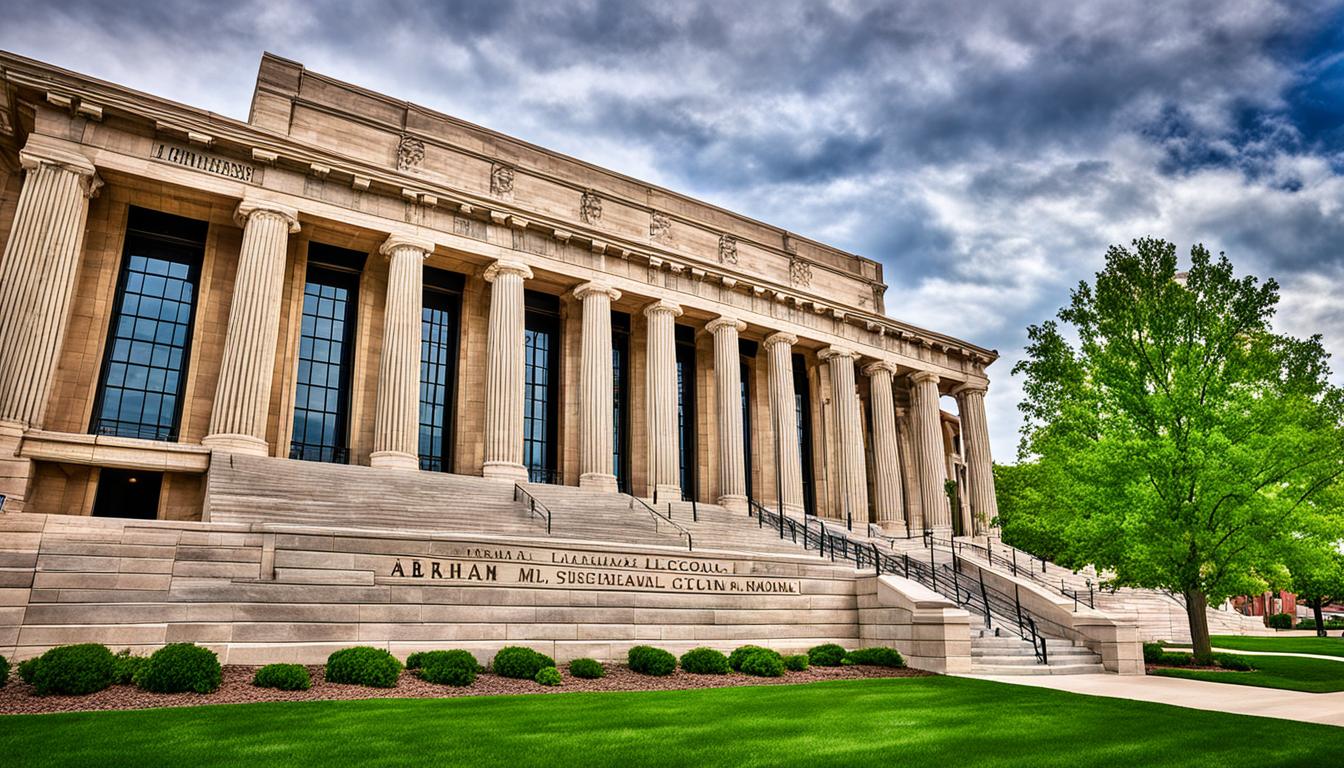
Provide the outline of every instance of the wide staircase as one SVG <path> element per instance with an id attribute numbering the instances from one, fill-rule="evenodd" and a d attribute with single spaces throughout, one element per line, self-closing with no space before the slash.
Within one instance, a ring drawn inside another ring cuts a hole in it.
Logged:
<path id="1" fill-rule="evenodd" d="M 1036 675 L 1095 674 L 1104 672 L 1101 657 L 1084 646 L 1068 640 L 1049 638 L 1044 640 L 1045 662 L 1040 659 L 1040 647 L 1012 633 L 983 628 L 972 630 L 971 652 L 973 673 L 991 675 Z"/>

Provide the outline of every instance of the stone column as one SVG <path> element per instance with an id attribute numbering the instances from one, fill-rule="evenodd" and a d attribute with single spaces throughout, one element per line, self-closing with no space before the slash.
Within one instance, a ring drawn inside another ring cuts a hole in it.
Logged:
<path id="1" fill-rule="evenodd" d="M 273 202 L 245 199 L 235 211 L 235 220 L 244 231 L 238 262 L 220 371 L 211 417 L 210 432 L 202 443 L 216 450 L 265 456 L 269 453 L 265 438 L 280 320 L 281 298 L 289 235 L 300 231 L 296 210 Z"/>
<path id="2" fill-rule="evenodd" d="M 974 530 L 967 533 L 977 535 L 989 529 L 989 524 L 998 514 L 987 422 L 984 405 L 986 387 L 982 384 L 965 384 L 953 391 L 958 401 L 964 457 L 966 462 L 970 504 Z"/>
<path id="3" fill-rule="evenodd" d="M 679 463 L 680 451 L 680 435 L 678 431 L 678 410 L 674 323 L 682 312 L 680 305 L 664 300 L 660 300 L 646 307 L 644 313 L 647 319 L 647 383 L 650 483 L 658 501 L 681 500 Z"/>
<path id="4" fill-rule="evenodd" d="M 840 506 L 837 512 L 841 520 L 850 521 L 864 531 L 868 518 L 868 501 L 864 445 L 854 367 L 856 353 L 849 349 L 832 346 L 822 351 L 819 356 L 829 364 L 836 421 L 836 475 L 840 492 Z"/>
<path id="5" fill-rule="evenodd" d="M 24 430 L 42 423 L 68 321 L 89 206 L 102 183 L 90 161 L 72 143 L 32 133 L 18 156 L 25 173 L 7 243 L 0 261 L 0 495 L 5 495 L 4 511 L 22 511 L 31 462 L 16 455 Z"/>
<path id="6" fill-rule="evenodd" d="M 912 416 L 909 408 L 899 407 L 895 408 L 898 434 L 897 439 L 899 450 L 903 488 L 903 500 L 906 512 L 906 523 L 910 532 L 922 532 L 925 527 L 922 514 L 922 501 L 919 494 L 919 474 L 913 440 Z"/>
<path id="7" fill-rule="evenodd" d="M 772 427 L 776 449 L 777 500 L 781 501 L 786 514 L 803 515 L 805 511 L 802 482 L 802 472 L 792 355 L 792 345 L 798 342 L 796 336 L 786 333 L 774 333 L 763 342 L 768 355 L 769 390 Z"/>
<path id="8" fill-rule="evenodd" d="M 519 262 L 500 259 L 485 270 L 484 279 L 492 284 L 487 344 L 483 476 L 510 482 L 526 482 L 528 478 L 526 467 L 522 463 L 523 454 L 524 354 L 524 280 L 533 278 L 530 268 Z"/>
<path id="9" fill-rule="evenodd" d="M 920 478 L 920 492 L 924 527 L 940 533 L 950 532 L 952 526 L 950 506 L 944 485 L 948 478 L 939 404 L 938 376 L 932 372 L 920 371 L 910 375 L 915 434 L 914 439 Z"/>
<path id="10" fill-rule="evenodd" d="M 617 492 L 617 484 L 613 461 L 613 413 L 614 403 L 612 355 L 611 303 L 620 299 L 620 292 L 603 283 L 589 282 L 574 288 L 573 296 L 582 302 L 582 343 L 580 377 L 580 486 L 608 492 Z"/>
<path id="11" fill-rule="evenodd" d="M 863 372 L 869 376 L 873 428 L 875 513 L 877 523 L 889 532 L 905 533 L 905 518 L 902 506 L 903 493 L 897 434 L 896 416 L 893 397 L 893 377 L 896 372 L 895 364 L 880 360 L 866 367 Z"/>
<path id="12" fill-rule="evenodd" d="M 372 466 L 418 471 L 419 406 L 423 292 L 423 262 L 435 249 L 432 241 L 394 233 L 383 244 L 379 251 L 390 260 L 375 416 L 374 449 L 369 458 Z"/>
<path id="13" fill-rule="evenodd" d="M 747 512 L 747 480 L 745 472 L 745 450 L 741 398 L 741 371 L 739 334 L 747 325 L 735 318 L 724 316 L 707 323 L 706 329 L 713 334 L 718 415 L 721 490 L 718 503 L 728 510 Z"/>

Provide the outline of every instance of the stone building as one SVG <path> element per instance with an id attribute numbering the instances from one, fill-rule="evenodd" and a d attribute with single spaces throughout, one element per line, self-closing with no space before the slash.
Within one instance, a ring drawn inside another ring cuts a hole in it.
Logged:
<path id="1" fill-rule="evenodd" d="M 984 398 L 994 352 L 887 315 L 881 264 L 613 172 L 264 55 L 247 121 L 240 121 L 0 52 L 0 510 L 0 653 L 28 656 L 54 644 L 90 639 L 144 650 L 179 639 L 210 644 L 232 662 L 317 658 L 355 641 L 393 648 L 468 647 L 485 657 L 506 642 L 526 642 L 561 657 L 617 658 L 634 642 L 657 639 L 675 648 L 749 640 L 794 649 L 816 642 L 892 642 L 927 669 L 969 669 L 972 625 L 954 572 L 919 583 L 905 547 L 930 549 L 917 562 L 965 571 L 974 558 L 950 556 L 951 537 L 982 537 L 996 513 Z M 1139 656 L 1133 628 L 994 567 L 989 557 L 980 589 L 1013 591 L 1019 635 L 1031 609 L 1108 669 L 1134 671 Z"/>
<path id="2" fill-rule="evenodd" d="M 993 351 L 891 318 L 884 311 L 882 265 L 663 189 L 306 70 L 270 54 L 263 58 L 249 118 L 243 123 L 14 57 L 6 57 L 0 224 L 6 243 L 0 297 L 0 487 L 9 510 L 199 520 L 204 503 L 203 473 L 221 455 L 243 454 L 619 490 L 658 500 L 690 498 L 745 512 L 749 500 L 832 519 L 879 522 L 885 529 L 970 533 L 996 514 L 983 398 Z M 950 476 L 963 486 L 960 519 L 954 521 L 944 483 Z M 942 400 L 955 400 L 965 424 L 940 412 Z"/>

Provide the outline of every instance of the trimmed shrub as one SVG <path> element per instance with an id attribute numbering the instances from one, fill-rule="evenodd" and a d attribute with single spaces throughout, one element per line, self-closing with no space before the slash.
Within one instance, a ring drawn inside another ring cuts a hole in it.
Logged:
<path id="1" fill-rule="evenodd" d="M 471 685 L 482 668 L 470 652 L 463 650 L 449 650 L 447 651 L 434 651 L 412 655 L 421 666 L 417 673 L 421 678 L 429 682 L 459 687 L 465 687 Z M 408 664 L 413 660 L 408 657 Z"/>
<path id="2" fill-rule="evenodd" d="M 308 690 L 311 686 L 311 680 L 307 668 L 298 664 L 286 664 L 276 663 L 263 666 L 255 672 L 252 683 L 254 686 L 287 691 Z"/>
<path id="3" fill-rule="evenodd" d="M 893 668 L 901 668 L 905 666 L 905 661 L 897 650 L 887 647 L 873 647 L 857 649 L 849 652 L 846 656 L 843 663 L 849 665 L 879 666 Z"/>
<path id="4" fill-rule="evenodd" d="M 1278 613 L 1268 617 L 1268 627 L 1276 629 L 1292 629 L 1294 622 L 1294 618 L 1291 614 L 1285 613 Z"/>
<path id="5" fill-rule="evenodd" d="M 1150 664 L 1156 664 L 1166 652 L 1163 646 L 1159 643 L 1143 643 L 1143 654 L 1145 663 Z"/>
<path id="6" fill-rule="evenodd" d="M 129 685 L 134 683 L 135 676 L 148 661 L 147 657 L 132 655 L 129 647 L 117 653 L 114 657 L 114 663 L 113 684 Z"/>
<path id="7" fill-rule="evenodd" d="M 654 676 L 665 676 L 670 674 L 676 669 L 677 661 L 676 657 L 668 651 L 650 646 L 635 646 L 628 651 L 628 662 L 631 669 L 637 673 Z"/>
<path id="8" fill-rule="evenodd" d="M 1192 655 L 1188 653 L 1168 652 L 1163 651 L 1154 663 L 1159 666 L 1178 667 L 1184 667 L 1192 665 L 1194 660 Z"/>
<path id="9" fill-rule="evenodd" d="M 519 646 L 509 646 L 501 649 L 495 656 L 492 663 L 494 672 L 503 677 L 518 679 L 534 679 L 538 671 L 547 667 L 554 667 L 555 663 L 553 659 L 530 648 Z"/>
<path id="10" fill-rule="evenodd" d="M 414 653 L 407 657 L 406 669 L 415 670 L 443 664 L 468 668 L 477 673 L 485 671 L 484 667 L 479 664 L 473 654 L 465 650 L 457 649 L 453 650 L 442 650 Z"/>
<path id="11" fill-rule="evenodd" d="M 1213 660 L 1216 665 L 1221 668 L 1232 671 L 1251 671 L 1257 669 L 1248 658 L 1239 655 L 1227 653 L 1214 653 Z"/>
<path id="12" fill-rule="evenodd" d="M 402 666 L 398 660 L 385 650 L 366 646 L 357 646 L 336 651 L 329 656 L 325 669 L 325 678 L 328 682 L 356 684 L 373 687 L 391 688 L 396 685 Z"/>
<path id="13" fill-rule="evenodd" d="M 30 685 L 35 685 L 36 675 L 38 670 L 39 660 L 40 657 L 34 657 L 21 662 L 18 666 L 18 673 L 21 680 Z"/>
<path id="14" fill-rule="evenodd" d="M 539 684 L 545 686 L 556 686 L 561 685 L 562 681 L 561 675 L 557 668 L 552 666 L 540 669 L 535 675 L 534 680 Z"/>
<path id="15" fill-rule="evenodd" d="M 810 649 L 807 654 L 810 664 L 815 666 L 836 667 L 841 665 L 846 654 L 846 650 L 842 646 L 831 643 L 817 646 Z"/>
<path id="16" fill-rule="evenodd" d="M 774 656 L 782 661 L 782 657 L 776 652 L 770 649 L 755 645 L 746 645 L 738 648 L 731 653 L 729 657 L 729 666 L 734 671 L 742 671 L 742 665 L 747 657 L 756 653 L 761 652 Z"/>
<path id="17" fill-rule="evenodd" d="M 783 675 L 785 668 L 783 659 L 779 654 L 766 649 L 747 654 L 742 660 L 741 672 L 748 675 L 763 677 L 778 677 Z"/>
<path id="18" fill-rule="evenodd" d="M 10 662 L 4 656 L 0 656 L 0 687 L 4 687 L 8 681 L 10 670 Z"/>
<path id="19" fill-rule="evenodd" d="M 595 660 L 590 658 L 580 658 L 571 661 L 569 665 L 569 674 L 574 677 L 584 679 L 599 679 L 605 676 L 605 669 L 602 664 Z"/>
<path id="20" fill-rule="evenodd" d="M 713 674 L 720 675 L 729 673 L 728 657 L 715 649 L 704 647 L 700 647 L 688 651 L 680 657 L 680 666 L 684 671 L 694 674 Z"/>
<path id="21" fill-rule="evenodd" d="M 790 671 L 806 671 L 809 667 L 809 656 L 806 654 L 796 654 L 783 657 L 783 662 L 786 669 Z"/>
<path id="22" fill-rule="evenodd" d="M 134 682 L 144 690 L 162 693 L 179 693 L 184 692 L 207 693 L 215 691 L 222 683 L 222 669 L 216 654 L 209 649 L 190 643 L 172 643 L 154 652 L 135 674 Z"/>
<path id="23" fill-rule="evenodd" d="M 100 644 L 91 643 L 62 646 L 51 649 L 36 659 L 25 663 L 31 671 L 31 683 L 39 694 L 81 695 L 100 691 L 112 684 L 116 663 L 113 655 L 109 649 Z"/>

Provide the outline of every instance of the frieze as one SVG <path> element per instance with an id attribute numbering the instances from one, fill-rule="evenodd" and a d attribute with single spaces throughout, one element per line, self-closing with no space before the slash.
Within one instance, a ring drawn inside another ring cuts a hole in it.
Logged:
<path id="1" fill-rule="evenodd" d="M 258 182 L 255 166 L 170 142 L 156 141 L 152 145 L 150 157 L 156 160 L 251 184 Z"/>

